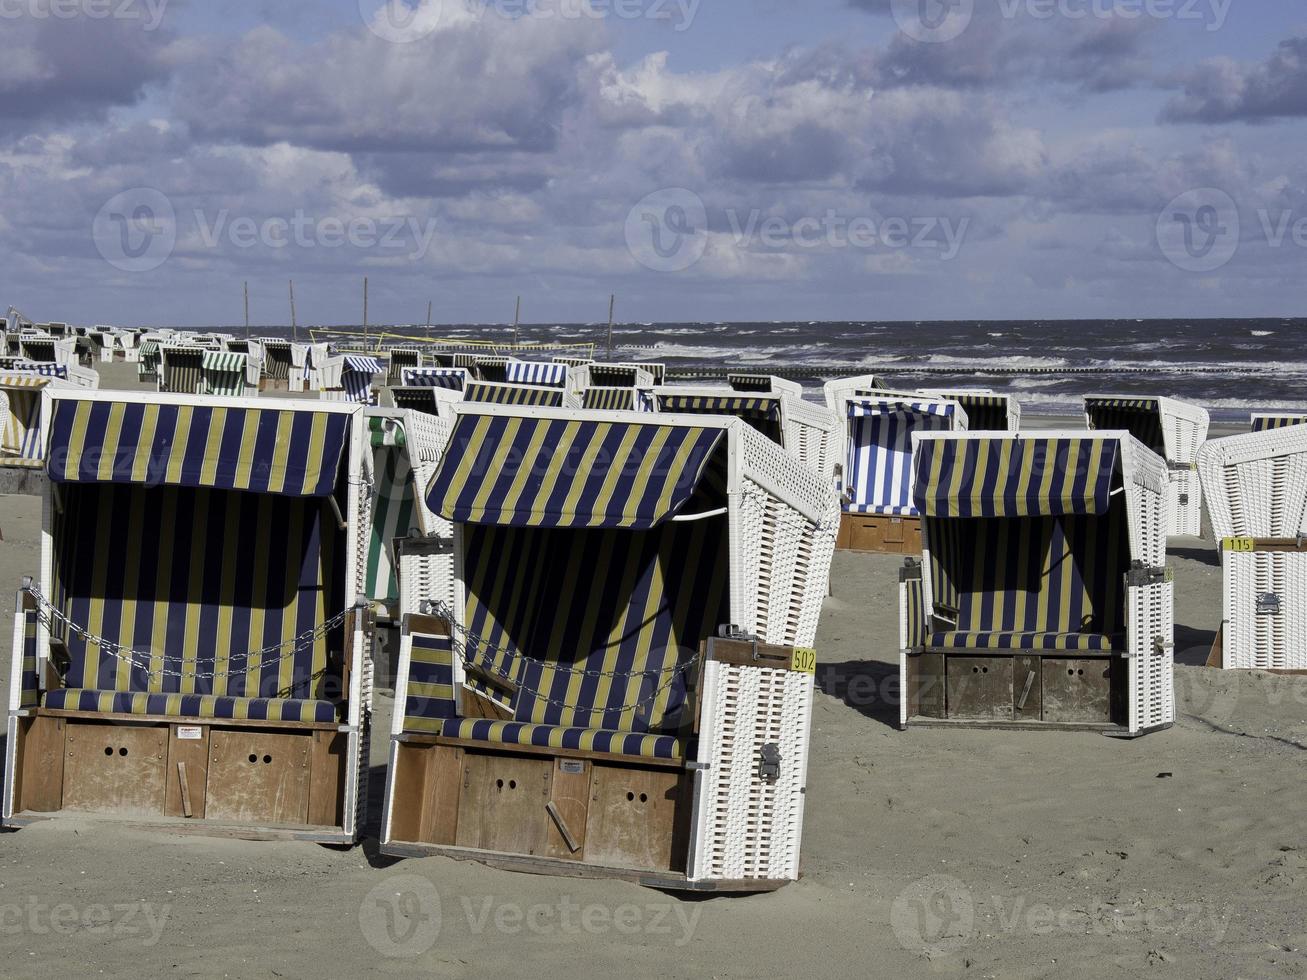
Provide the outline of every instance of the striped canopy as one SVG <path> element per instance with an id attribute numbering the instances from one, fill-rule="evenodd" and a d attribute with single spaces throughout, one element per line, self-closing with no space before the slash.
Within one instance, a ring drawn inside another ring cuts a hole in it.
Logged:
<path id="1" fill-rule="evenodd" d="M 51 479 L 61 483 L 115 483 L 201 487 L 291 496 L 326 496 L 332 492 L 352 421 L 347 413 L 119 402 L 106 400 L 56 400 L 52 425 L 48 468 Z"/>
<path id="2" fill-rule="evenodd" d="M 919 442 L 916 457 L 915 506 L 927 517 L 970 518 L 1080 515 L 1099 515 L 1108 513 L 1121 444 L 1115 439 L 1033 437 L 1013 439 L 924 439 Z"/>
<path id="3" fill-rule="evenodd" d="M 403 368 L 402 373 L 402 384 L 407 387 L 422 387 L 443 388 L 451 390 L 463 390 L 467 380 L 467 368 L 429 367 L 418 367 L 416 368 Z"/>
<path id="4" fill-rule="evenodd" d="M 849 436 L 845 478 L 849 498 L 844 508 L 851 513 L 864 513 L 915 516 L 917 512 L 912 499 L 912 433 L 917 432 L 951 430 L 955 413 L 955 403 L 944 401 L 908 401 L 880 398 L 848 402 Z"/>
<path id="5" fill-rule="evenodd" d="M 969 392 L 947 392 L 944 396 L 959 403 L 967 413 L 969 421 L 968 431 L 1007 431 L 1009 419 L 1009 399 L 1007 395 Z"/>
<path id="6" fill-rule="evenodd" d="M 24 460 L 42 460 L 44 450 L 41 427 L 41 408 L 40 391 L 51 383 L 48 378 L 31 375 L 10 375 L 0 374 L 0 397 L 4 397 L 6 411 L 0 414 L 3 425 L 0 429 L 0 449 L 13 454 Z"/>
<path id="7" fill-rule="evenodd" d="M 382 373 L 385 369 L 380 360 L 376 357 L 357 355 L 344 355 L 344 363 L 346 372 L 354 372 L 374 375 Z"/>
<path id="8" fill-rule="evenodd" d="M 513 383 L 543 385 L 559 388 L 567 383 L 568 369 L 565 364 L 516 361 L 511 361 L 507 366 L 507 380 Z"/>
<path id="9" fill-rule="evenodd" d="M 649 529 L 676 514 L 689 501 L 724 433 L 718 428 L 536 418 L 502 415 L 462 415 L 455 425 L 448 449 L 427 492 L 428 507 L 453 522 L 530 527 Z"/>
<path id="10" fill-rule="evenodd" d="M 472 402 L 510 405 L 548 407 L 563 407 L 565 392 L 561 389 L 547 388 L 525 385 L 517 385 L 481 382 L 468 383 L 465 393 L 465 401 Z"/>
<path id="11" fill-rule="evenodd" d="M 47 378 L 53 377 L 66 379 L 68 375 L 68 369 L 66 365 L 42 362 L 37 362 L 19 358 L 15 359 L 7 359 L 3 366 L 4 370 L 24 374 L 35 375 Z"/>
<path id="12" fill-rule="evenodd" d="M 247 357 L 245 353 L 221 351 L 205 351 L 202 356 L 202 365 L 204 370 L 208 372 L 227 373 L 243 372 L 245 368 Z"/>
<path id="13" fill-rule="evenodd" d="M 608 411 L 640 411 L 645 410 L 638 396 L 637 389 L 626 388 L 591 387 L 582 392 L 582 405 L 585 410 Z"/>
<path id="14" fill-rule="evenodd" d="M 1299 425 L 1307 424 L 1307 415 L 1257 415 L 1252 418 L 1251 432 L 1259 432 Z"/>
<path id="15" fill-rule="evenodd" d="M 1161 455 L 1166 455 L 1164 430 L 1159 400 L 1154 398 L 1100 398 L 1090 397 L 1085 399 L 1086 412 L 1091 429 L 1103 431 L 1120 430 L 1128 431 L 1151 450 Z"/>
<path id="16" fill-rule="evenodd" d="M 773 388 L 773 376 L 738 373 L 728 374 L 727 383 L 733 390 L 743 392 L 770 392 Z"/>

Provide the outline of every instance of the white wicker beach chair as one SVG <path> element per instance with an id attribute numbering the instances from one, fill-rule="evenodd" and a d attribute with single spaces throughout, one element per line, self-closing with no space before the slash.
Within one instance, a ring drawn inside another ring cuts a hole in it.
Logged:
<path id="1" fill-rule="evenodd" d="M 367 505 L 362 469 L 365 419 L 357 406 L 172 395 L 60 390 L 45 393 L 50 448 L 42 536 L 42 575 L 18 594 L 2 817 L 8 827 L 75 812 L 175 822 L 234 836 L 351 843 L 362 826 L 372 665 L 365 653 L 370 614 L 358 602 L 364 565 L 352 533 Z"/>
<path id="2" fill-rule="evenodd" d="M 193 344 L 165 344 L 160 347 L 160 360 L 157 375 L 157 391 L 178 394 L 206 394 L 206 382 L 204 368 L 204 359 L 207 349 Z"/>
<path id="3" fill-rule="evenodd" d="M 1168 536 L 1199 536 L 1202 532 L 1202 493 L 1196 467 L 1198 450 L 1207 439 L 1210 422 L 1209 413 L 1203 408 L 1171 398 L 1144 398 L 1114 395 L 1092 395 L 1085 398 L 1086 419 L 1091 429 L 1129 431 L 1167 462 L 1169 474 L 1169 515 Z"/>
<path id="4" fill-rule="evenodd" d="M 444 854 L 537 873 L 620 877 L 660 888 L 759 891 L 797 877 L 813 690 L 813 643 L 833 550 L 838 501 L 829 484 L 737 418 L 575 411 L 464 403 L 458 407 L 449 449 L 428 490 L 428 503 L 453 524 L 454 602 L 438 593 L 405 612 L 381 846 L 390 855 Z"/>
<path id="5" fill-rule="evenodd" d="M 837 476 L 843 509 L 838 549 L 876 553 L 915 554 L 921 549 L 920 520 L 913 501 L 913 433 L 928 431 L 958 432 L 969 429 L 969 416 L 959 403 L 950 399 L 837 384 L 827 394 L 842 397 L 840 440 L 843 454 Z"/>
<path id="6" fill-rule="evenodd" d="M 901 725 L 1081 728 L 1134 737 L 1170 725 L 1174 719 L 1173 670 L 1173 575 L 1165 566 L 1166 467 L 1164 462 L 1126 432 L 1043 432 L 1019 434 L 915 434 L 916 502 L 923 518 L 922 562 L 909 561 L 900 578 Z"/>
<path id="7" fill-rule="evenodd" d="M 379 400 L 378 388 L 384 380 L 386 368 L 377 357 L 370 355 L 346 353 L 327 358 L 321 368 L 320 376 L 322 396 L 325 400 L 342 401 L 375 406 Z"/>
<path id="8" fill-rule="evenodd" d="M 955 401 L 966 411 L 968 418 L 968 432 L 1020 432 L 1022 415 L 1020 403 L 1014 395 L 996 392 L 990 389 L 955 388 L 951 389 L 920 389 L 919 394 L 945 398 Z"/>
<path id="9" fill-rule="evenodd" d="M 1307 493 L 1307 427 L 1297 424 L 1209 441 L 1198 453 L 1198 465 L 1215 537 L 1220 545 L 1224 581 L 1222 623 L 1210 664 L 1227 668 L 1277 670 L 1307 670 Z"/>

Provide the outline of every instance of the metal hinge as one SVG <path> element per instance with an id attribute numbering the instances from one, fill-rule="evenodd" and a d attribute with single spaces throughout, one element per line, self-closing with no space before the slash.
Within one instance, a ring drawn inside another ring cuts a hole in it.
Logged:
<path id="1" fill-rule="evenodd" d="M 1259 594 L 1256 601 L 1256 616 L 1280 616 L 1282 611 L 1281 599 L 1277 594 L 1268 592 Z"/>
<path id="2" fill-rule="evenodd" d="M 776 783 L 780 777 L 781 761 L 781 753 L 780 746 L 775 743 L 768 743 L 762 746 L 760 753 L 759 775 L 761 779 L 769 783 Z"/>

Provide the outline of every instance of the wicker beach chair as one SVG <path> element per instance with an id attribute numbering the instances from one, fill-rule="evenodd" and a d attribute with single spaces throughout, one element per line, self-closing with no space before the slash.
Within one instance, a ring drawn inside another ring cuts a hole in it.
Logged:
<path id="1" fill-rule="evenodd" d="M 837 463 L 836 448 L 840 440 L 840 421 L 826 409 L 806 402 L 788 390 L 746 394 L 727 389 L 686 386 L 663 386 L 654 389 L 656 410 L 665 413 L 732 415 L 740 418 L 769 439 L 784 448 L 819 475 L 833 481 Z"/>
<path id="2" fill-rule="evenodd" d="M 914 502 L 913 435 L 918 432 L 965 432 L 970 422 L 966 411 L 954 400 L 870 389 L 865 391 L 855 390 L 843 398 L 844 440 L 843 468 L 838 476 L 842 489 L 843 511 L 838 547 L 844 550 L 913 555 L 921 550 L 921 520 Z"/>
<path id="3" fill-rule="evenodd" d="M 1042 432 L 1037 435 L 923 433 L 915 436 L 916 504 L 922 515 L 924 542 L 921 563 L 910 560 L 901 576 L 901 725 L 951 725 L 1088 729 L 1134 737 L 1173 723 L 1173 580 L 1165 565 L 1166 469 L 1164 461 L 1127 433 Z"/>
<path id="4" fill-rule="evenodd" d="M 598 411 L 651 412 L 657 411 L 657 405 L 652 389 L 643 389 L 632 387 L 592 387 L 584 389 L 581 393 L 582 407 L 587 410 Z"/>
<path id="5" fill-rule="evenodd" d="M 1209 413 L 1200 407 L 1171 398 L 1142 398 L 1126 396 L 1092 395 L 1084 399 L 1086 417 L 1090 430 L 1127 430 L 1167 462 L 1169 473 L 1169 536 L 1199 536 L 1202 532 L 1202 492 L 1196 464 L 1198 451 L 1207 438 L 1210 422 Z"/>
<path id="6" fill-rule="evenodd" d="M 416 368 L 405 368 L 401 374 L 402 387 L 418 387 L 441 388 L 462 392 L 469 381 L 469 370 L 461 367 L 420 367 Z"/>
<path id="7" fill-rule="evenodd" d="M 160 349 L 160 360 L 157 377 L 157 391 L 178 394 L 202 394 L 206 392 L 206 381 L 204 369 L 204 358 L 209 351 L 204 347 L 192 345 L 163 345 Z"/>
<path id="8" fill-rule="evenodd" d="M 19 593 L 2 818 L 11 827 L 72 812 L 169 820 L 248 838 L 290 838 L 352 843 L 360 825 L 371 690 L 370 660 L 364 656 L 369 614 L 355 603 L 363 583 L 363 562 L 350 533 L 364 507 L 361 473 L 364 433 L 362 412 L 354 406 L 286 402 L 273 409 L 257 399 L 56 391 L 47 395 L 50 424 L 49 485 L 44 511 L 42 577 Z"/>
<path id="9" fill-rule="evenodd" d="M 388 369 L 386 383 L 389 387 L 404 384 L 403 373 L 405 369 L 422 367 L 423 357 L 420 349 L 401 347 L 391 349 L 388 353 Z"/>
<path id="10" fill-rule="evenodd" d="M 1209 441 L 1198 452 L 1198 466 L 1213 530 L 1220 547 L 1223 576 L 1222 623 L 1208 664 L 1228 668 L 1297 671 L 1307 667 L 1307 426 L 1295 424 Z"/>
<path id="11" fill-rule="evenodd" d="M 298 375 L 302 377 L 303 363 L 297 371 L 295 364 L 296 357 L 293 344 L 287 340 L 275 338 L 261 338 L 260 342 L 262 364 L 261 387 L 265 390 L 292 390 L 292 379 Z"/>
<path id="12" fill-rule="evenodd" d="M 369 355 L 345 353 L 328 358 L 321 369 L 322 395 L 324 399 L 374 406 L 379 403 L 378 386 L 384 378 L 386 370 L 379 358 Z"/>
<path id="13" fill-rule="evenodd" d="M 538 873 L 620 877 L 668 889 L 767 890 L 797 877 L 813 688 L 813 642 L 833 549 L 838 500 L 829 484 L 736 418 L 587 412 L 465 404 L 458 406 L 450 446 L 427 493 L 430 507 L 453 523 L 454 602 L 428 601 L 406 608 L 381 847 L 391 855 L 445 854 Z"/>
<path id="14" fill-rule="evenodd" d="M 1021 407 L 1015 396 L 986 389 L 921 389 L 919 394 L 948 399 L 960 405 L 968 416 L 968 432 L 1018 432 L 1021 428 Z"/>
<path id="15" fill-rule="evenodd" d="M 201 357 L 202 389 L 204 393 L 217 396 L 238 397 L 258 395 L 261 371 L 257 357 L 249 353 L 204 350 Z"/>

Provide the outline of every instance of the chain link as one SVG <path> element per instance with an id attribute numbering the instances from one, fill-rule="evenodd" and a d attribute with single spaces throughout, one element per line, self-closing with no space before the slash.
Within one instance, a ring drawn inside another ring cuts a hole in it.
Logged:
<path id="1" fill-rule="evenodd" d="M 229 661 L 244 660 L 247 665 L 239 670 L 231 669 L 201 673 L 174 670 L 166 667 L 152 668 L 152 662 L 161 658 L 160 654 L 137 650 L 93 633 L 71 620 L 33 585 L 24 590 L 37 602 L 38 616 L 47 628 L 53 630 L 56 624 L 117 660 L 150 677 L 168 677 L 182 679 L 207 680 L 242 676 L 265 665 L 264 658 L 290 647 L 289 651 L 272 658 L 269 662 L 284 660 L 323 637 L 344 623 L 353 609 L 343 610 L 323 623 L 302 632 L 293 638 L 248 653 L 229 656 Z"/>

